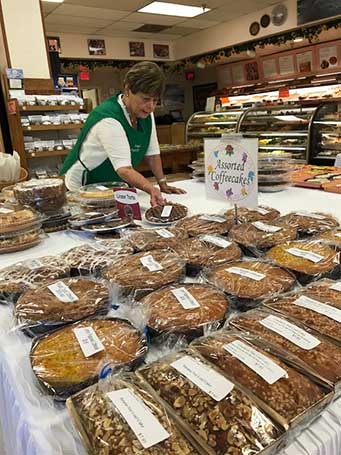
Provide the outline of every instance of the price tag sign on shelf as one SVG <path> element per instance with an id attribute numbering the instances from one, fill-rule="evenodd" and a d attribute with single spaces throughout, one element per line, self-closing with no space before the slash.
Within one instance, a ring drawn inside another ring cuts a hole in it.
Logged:
<path id="1" fill-rule="evenodd" d="M 240 135 L 225 135 L 220 139 L 205 139 L 204 145 L 205 155 L 205 176 L 206 194 L 208 198 L 223 200 L 236 205 L 249 208 L 257 208 L 258 202 L 258 140 L 254 138 L 244 138 Z"/>
<path id="2" fill-rule="evenodd" d="M 142 220 L 140 205 L 138 199 L 137 193 L 135 188 L 115 188 L 114 192 L 116 204 L 119 214 L 120 218 L 132 218 L 136 220 Z"/>

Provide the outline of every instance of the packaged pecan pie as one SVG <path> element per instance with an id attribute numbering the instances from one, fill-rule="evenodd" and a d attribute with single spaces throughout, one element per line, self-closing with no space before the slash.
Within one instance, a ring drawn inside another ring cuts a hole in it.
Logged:
<path id="1" fill-rule="evenodd" d="M 160 360 L 138 370 L 137 375 L 150 386 L 149 390 L 162 400 L 175 418 L 179 426 L 195 440 L 202 448 L 204 453 L 212 455 L 239 454 L 253 454 L 270 453 L 266 451 L 273 448 L 275 454 L 282 433 L 258 407 L 250 397 L 213 366 L 196 353 L 186 351 L 164 357 Z"/>
<path id="2" fill-rule="evenodd" d="M 312 238 L 315 240 L 317 240 L 323 243 L 332 246 L 338 249 L 338 251 L 341 251 L 341 229 L 335 229 L 327 231 L 318 234 Z"/>
<path id="3" fill-rule="evenodd" d="M 87 449 L 89 454 L 98 455 L 121 455 L 125 454 L 144 455 L 197 455 L 198 453 L 190 443 L 185 439 L 177 428 L 172 418 L 161 403 L 157 400 L 137 382 L 136 378 L 131 375 L 126 374 L 120 377 L 109 377 L 99 383 L 89 387 L 68 399 L 66 403 L 74 422 Z"/>
<path id="4" fill-rule="evenodd" d="M 6 203 L 4 204 L 0 204 L 0 235 L 11 234 L 18 231 L 22 231 L 28 229 L 36 228 L 41 226 L 41 219 L 40 215 L 29 207 L 25 207 L 20 205 L 14 204 Z"/>
<path id="5" fill-rule="evenodd" d="M 188 238 L 188 235 L 185 230 L 171 226 L 166 228 L 162 227 L 154 229 L 146 229 L 132 230 L 128 229 L 122 233 L 122 237 L 128 240 L 129 244 L 133 247 L 135 251 L 141 251 L 157 249 L 162 249 L 172 247 L 177 244 Z"/>
<path id="6" fill-rule="evenodd" d="M 180 334 L 185 334 L 188 338 L 203 335 L 205 328 L 218 329 L 223 323 L 229 308 L 229 302 L 224 293 L 212 286 L 196 283 L 186 284 L 183 283 L 179 284 L 173 284 L 155 291 L 142 298 L 140 302 L 146 310 L 146 314 L 148 314 L 148 327 L 152 335 L 160 334 L 166 332 L 170 332 Z"/>
<path id="7" fill-rule="evenodd" d="M 319 212 L 298 211 L 296 212 L 292 212 L 286 215 L 281 217 L 278 221 L 286 225 L 290 225 L 296 227 L 298 231 L 301 235 L 311 235 L 322 232 L 330 230 L 340 226 L 339 221 L 334 217 L 325 213 Z"/>
<path id="8" fill-rule="evenodd" d="M 157 225 L 168 224 L 173 223 L 187 216 L 188 210 L 186 206 L 180 204 L 168 202 L 166 206 L 157 206 L 149 208 L 145 213 L 145 218 L 149 223 Z"/>
<path id="9" fill-rule="evenodd" d="M 31 365 L 35 375 L 42 386 L 57 399 L 64 399 L 95 382 L 99 379 L 101 372 L 110 369 L 114 371 L 119 368 L 133 368 L 141 363 L 147 351 L 146 338 L 128 322 L 120 319 L 98 319 L 94 318 L 82 321 L 69 325 L 37 338 L 33 343 L 30 355 Z"/>
<path id="10" fill-rule="evenodd" d="M 216 366 L 220 368 L 231 381 L 247 390 L 263 409 L 282 426 L 286 429 L 308 422 L 321 411 L 332 398 L 332 394 L 329 388 L 320 386 L 279 359 L 242 338 L 239 333 L 223 330 L 204 338 L 200 338 L 191 344 L 191 348 L 197 351 Z"/>
<path id="11" fill-rule="evenodd" d="M 238 207 L 237 211 L 238 223 L 248 223 L 256 221 L 263 221 L 265 222 L 272 221 L 280 217 L 280 212 L 273 208 L 265 206 L 259 206 L 258 209 L 250 209 L 242 207 Z M 235 209 L 229 209 L 224 216 L 228 219 L 233 219 L 234 221 L 235 215 Z"/>
<path id="12" fill-rule="evenodd" d="M 233 219 L 226 219 L 223 215 L 211 214 L 200 214 L 189 217 L 187 217 L 177 222 L 176 226 L 183 229 L 187 232 L 189 236 L 194 237 L 201 235 L 208 234 L 226 234 L 231 228 L 233 224 Z"/>

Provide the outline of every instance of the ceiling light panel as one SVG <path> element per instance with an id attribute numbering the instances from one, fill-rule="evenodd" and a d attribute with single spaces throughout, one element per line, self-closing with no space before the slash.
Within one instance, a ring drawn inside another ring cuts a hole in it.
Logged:
<path id="1" fill-rule="evenodd" d="M 191 6 L 178 4 L 174 3 L 170 3 L 154 1 L 148 5 L 138 10 L 138 12 L 144 13 L 166 15 L 184 17 L 194 17 L 204 13 L 210 11 L 210 9 L 201 7 Z"/>

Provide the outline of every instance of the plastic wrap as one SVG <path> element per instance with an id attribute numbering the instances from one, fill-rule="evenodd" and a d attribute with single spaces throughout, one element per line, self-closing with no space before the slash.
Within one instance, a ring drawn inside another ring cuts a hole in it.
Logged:
<path id="1" fill-rule="evenodd" d="M 11 233 L 41 226 L 41 218 L 36 212 L 32 210 L 28 207 L 24 207 L 16 204 L 4 203 L 6 204 L 0 204 L 0 235 L 6 235 Z"/>
<path id="2" fill-rule="evenodd" d="M 173 223 L 187 216 L 188 210 L 186 206 L 179 204 L 169 202 L 164 206 L 157 206 L 149 208 L 145 213 L 145 218 L 149 223 L 159 225 Z"/>
<path id="3" fill-rule="evenodd" d="M 105 182 L 101 183 L 89 184 L 81 187 L 77 193 L 76 196 L 79 202 L 87 204 L 88 203 L 92 203 L 96 204 L 96 202 L 100 203 L 106 201 L 114 201 L 115 197 L 113 189 L 118 188 L 126 188 L 129 186 L 124 182 Z"/>
<path id="4" fill-rule="evenodd" d="M 331 230 L 339 226 L 339 221 L 332 216 L 325 213 L 319 212 L 315 212 L 301 211 L 299 212 L 292 212 L 284 216 L 280 217 L 278 221 L 284 224 L 293 226 L 298 229 L 299 234 L 304 235 L 311 235 L 326 231 Z"/>
<path id="5" fill-rule="evenodd" d="M 31 290 L 26 291 L 18 300 L 14 312 L 15 317 L 20 328 L 30 335 L 36 335 L 50 331 L 59 326 L 95 315 L 108 313 L 110 305 L 109 292 L 107 287 L 102 283 L 93 280 L 81 278 L 65 278 L 65 279 Z"/>
<path id="6" fill-rule="evenodd" d="M 32 227 L 18 231 L 13 232 L 9 232 L 5 234 L 0 234 L 0 254 L 10 253 L 27 249 L 37 245 L 42 241 L 45 235 L 43 231 L 40 229 L 40 225 L 37 226 L 32 228 Z"/>
<path id="7" fill-rule="evenodd" d="M 190 236 L 194 237 L 205 234 L 226 234 L 230 230 L 233 225 L 233 219 L 226 220 L 223 215 L 202 214 L 200 215 L 196 215 L 189 217 L 183 219 L 176 224 L 176 226 L 185 230 L 188 234 Z"/>
<path id="8" fill-rule="evenodd" d="M 44 179 L 33 179 L 16 184 L 13 189 L 15 198 L 23 205 L 28 205 L 35 208 L 40 211 L 45 212 L 51 212 L 59 210 L 66 202 L 66 191 L 64 181 L 58 178 L 48 178 Z"/>
<path id="9" fill-rule="evenodd" d="M 74 215 L 68 219 L 68 223 L 70 224 L 71 228 L 78 228 L 86 225 L 106 222 L 118 217 L 118 209 L 108 209 L 104 211 L 102 209 L 100 212 L 96 211 L 88 211 Z"/>
<path id="10" fill-rule="evenodd" d="M 236 454 L 251 455 L 265 454 L 269 450 L 278 448 L 276 443 L 281 435 L 280 431 L 246 394 L 236 387 L 212 366 L 197 354 L 185 351 L 162 359 L 138 370 L 137 374 L 146 381 L 157 396 L 161 398 L 177 420 L 181 428 L 197 441 L 207 454 L 214 455 Z M 180 366 L 181 364 L 188 365 L 186 376 Z M 191 379 L 187 377 L 188 372 L 192 374 Z"/>
<path id="11" fill-rule="evenodd" d="M 277 265 L 290 270 L 294 272 L 301 284 L 305 284 L 312 280 L 324 277 L 329 277 L 335 279 L 340 278 L 340 273 L 339 254 L 332 248 L 317 241 L 311 240 L 307 241 L 299 241 L 287 242 L 281 245 L 278 245 L 272 248 L 267 252 L 266 257 Z"/>
<path id="12" fill-rule="evenodd" d="M 199 453 L 184 438 L 176 427 L 174 422 L 165 409 L 149 392 L 143 389 L 133 376 L 126 375 L 121 378 L 112 377 L 90 387 L 67 400 L 67 405 L 75 424 L 78 429 L 89 454 L 98 455 L 121 455 L 125 454 L 144 455 L 195 455 Z M 125 398 L 135 407 L 129 411 L 125 408 L 115 406 L 116 400 Z M 141 424 L 137 422 L 136 412 L 142 413 Z M 141 405 L 146 409 L 141 412 Z M 137 432 L 140 426 L 141 433 Z"/>
<path id="13" fill-rule="evenodd" d="M 324 279 L 310 284 L 305 288 L 299 289 L 273 299 L 266 300 L 264 303 L 265 307 L 269 308 L 290 317 L 303 323 L 310 328 L 328 338 L 341 346 L 341 333 L 340 329 L 341 315 L 341 282 L 336 282 Z"/>
<path id="14" fill-rule="evenodd" d="M 133 254 L 134 250 L 126 240 L 121 240 L 106 240 L 96 241 L 73 248 L 65 253 L 64 253 L 63 258 L 66 264 L 70 267 L 72 276 L 85 275 L 93 274 L 99 276 L 103 270 L 113 264 L 118 259 L 121 257 Z"/>
<path id="15" fill-rule="evenodd" d="M 118 219 L 113 219 L 103 223 L 89 224 L 82 226 L 81 229 L 83 231 L 95 234 L 102 233 L 108 233 L 122 230 L 134 224 L 134 220 L 131 218 L 124 218 L 126 219 L 116 218 Z"/>
<path id="16" fill-rule="evenodd" d="M 292 179 L 293 166 L 290 161 L 292 157 L 290 153 L 281 153 L 272 152 L 270 153 L 258 153 L 258 183 L 259 191 L 264 192 L 274 192 L 281 191 L 287 188 L 291 185 Z"/>
<path id="17" fill-rule="evenodd" d="M 238 219 L 239 223 L 247 223 L 257 221 L 262 221 L 266 222 L 268 221 L 272 221 L 280 217 L 280 212 L 273 208 L 266 206 L 259 206 L 258 209 L 251 209 L 240 207 L 237 208 Z M 224 216 L 228 219 L 234 220 L 235 216 L 235 210 L 234 208 L 227 211 Z"/>
<path id="18" fill-rule="evenodd" d="M 252 310 L 231 320 L 230 324 L 234 327 L 242 331 L 256 336 L 259 341 L 267 346 L 270 345 L 281 350 L 284 357 L 289 354 L 294 357 L 294 361 L 299 366 L 321 378 L 337 389 L 339 395 L 341 388 L 341 349 L 333 344 L 312 332 L 309 328 L 299 323 L 290 321 L 282 315 L 260 310 Z"/>
<path id="19" fill-rule="evenodd" d="M 142 298 L 140 302 L 146 309 L 146 311 L 149 316 L 147 325 L 150 330 L 151 334 L 160 334 L 166 332 L 171 332 L 179 334 L 183 334 L 190 338 L 197 336 L 203 335 L 205 327 L 212 327 L 217 330 L 224 322 L 229 308 L 229 302 L 224 293 L 211 286 L 192 283 L 194 284 L 174 284 L 155 291 Z"/>
<path id="20" fill-rule="evenodd" d="M 317 416 L 326 403 L 326 398 L 331 396 L 330 390 L 319 386 L 304 375 L 290 367 L 281 360 L 243 339 L 237 331 L 221 331 L 208 337 L 198 339 L 191 344 L 191 348 L 196 350 L 208 360 L 221 369 L 228 378 L 249 392 L 263 409 L 285 429 L 310 421 L 313 417 Z"/>
<path id="21" fill-rule="evenodd" d="M 113 318 L 111 319 L 89 319 L 72 324 L 36 339 L 32 346 L 30 356 L 32 369 L 41 385 L 57 399 L 64 399 L 97 381 L 106 368 L 117 369 L 123 368 L 131 369 L 141 363 L 147 351 L 147 346 L 145 337 L 129 323 L 119 319 Z"/>
<path id="22" fill-rule="evenodd" d="M 257 261 L 239 261 L 220 265 L 210 269 L 203 270 L 203 278 L 207 281 L 230 295 L 235 306 L 239 309 L 244 311 L 250 307 L 257 306 L 262 299 L 287 291 L 295 284 L 295 278 L 291 273 L 265 262 Z"/>
<path id="23" fill-rule="evenodd" d="M 104 272 L 103 277 L 108 280 L 114 285 L 118 286 L 122 293 L 127 294 L 134 291 L 147 289 L 154 290 L 166 285 L 177 281 L 183 276 L 185 264 L 183 260 L 176 254 L 167 250 L 154 250 L 150 251 L 138 253 L 130 257 L 120 259 L 116 262 Z"/>
<path id="24" fill-rule="evenodd" d="M 337 229 L 333 230 L 330 230 L 319 234 L 313 237 L 314 241 L 315 240 L 321 241 L 320 242 L 336 248 L 340 251 L 341 251 L 341 229 Z"/>
<path id="25" fill-rule="evenodd" d="M 189 239 L 173 247 L 174 251 L 183 259 L 186 261 L 186 273 L 190 276 L 196 276 L 204 266 L 211 267 L 226 262 L 234 261 L 240 259 L 242 254 L 240 248 L 233 242 L 228 241 L 226 238 L 220 236 L 209 234 Z"/>
<path id="26" fill-rule="evenodd" d="M 43 219 L 42 228 L 43 228 L 45 232 L 54 232 L 66 229 L 68 228 L 68 220 L 71 216 L 71 213 L 66 207 L 63 211 L 63 209 L 50 215 L 51 216 L 46 216 L 44 220 Z"/>
<path id="27" fill-rule="evenodd" d="M 142 229 L 135 231 L 127 230 L 122 234 L 122 238 L 126 238 L 133 247 L 135 251 L 142 251 L 147 250 L 160 249 L 172 247 L 177 244 L 188 238 L 188 236 L 185 230 L 181 229 L 172 226 L 167 228 L 153 229 Z"/>

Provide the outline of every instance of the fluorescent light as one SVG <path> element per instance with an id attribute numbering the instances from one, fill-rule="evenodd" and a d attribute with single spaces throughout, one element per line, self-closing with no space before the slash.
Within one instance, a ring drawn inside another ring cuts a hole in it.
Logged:
<path id="1" fill-rule="evenodd" d="M 205 7 L 197 7 L 172 3 L 168 3 L 164 2 L 154 1 L 148 5 L 138 10 L 138 12 L 155 14 L 176 16 L 187 17 L 194 17 L 204 13 L 210 11 L 210 9 Z"/>
<path id="2" fill-rule="evenodd" d="M 63 0 L 41 0 L 45 2 L 58 3 L 62 3 L 65 1 Z"/>

